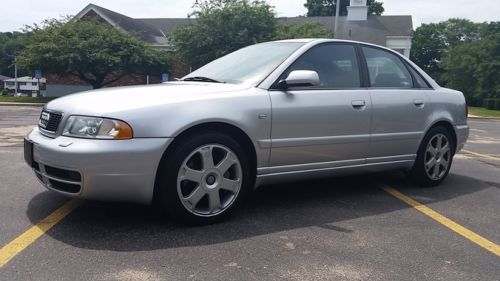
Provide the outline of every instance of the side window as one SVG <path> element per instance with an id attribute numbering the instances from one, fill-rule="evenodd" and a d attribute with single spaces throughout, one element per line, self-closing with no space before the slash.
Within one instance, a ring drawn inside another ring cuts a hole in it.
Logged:
<path id="1" fill-rule="evenodd" d="M 416 83 L 417 84 L 416 87 L 424 89 L 430 89 L 430 87 L 429 85 L 421 75 L 415 70 L 411 67 L 409 67 L 412 74 L 415 77 Z"/>
<path id="2" fill-rule="evenodd" d="M 371 87 L 378 88 L 413 88 L 412 77 L 403 63 L 397 56 L 389 52 L 379 49 L 368 47 L 362 47 L 368 66 Z"/>
<path id="3" fill-rule="evenodd" d="M 294 63 L 289 69 L 286 74 L 287 75 L 294 70 L 312 70 L 317 72 L 320 79 L 320 85 L 312 88 L 344 89 L 349 88 L 359 88 L 361 84 L 360 82 L 359 69 L 356 53 L 354 48 L 352 45 L 344 44 L 328 44 L 315 47 L 307 52 L 296 61 Z"/>

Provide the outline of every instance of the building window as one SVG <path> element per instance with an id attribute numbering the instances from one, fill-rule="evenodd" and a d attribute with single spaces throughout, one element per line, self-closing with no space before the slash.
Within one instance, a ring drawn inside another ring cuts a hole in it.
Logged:
<path id="1" fill-rule="evenodd" d="M 37 86 L 37 82 L 32 82 L 32 84 L 31 82 L 32 86 Z"/>
<path id="2" fill-rule="evenodd" d="M 19 85 L 24 86 L 28 83 L 25 82 L 18 82 Z"/>

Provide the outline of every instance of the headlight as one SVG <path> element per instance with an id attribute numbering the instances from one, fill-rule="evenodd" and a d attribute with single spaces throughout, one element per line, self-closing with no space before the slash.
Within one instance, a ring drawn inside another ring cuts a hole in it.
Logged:
<path id="1" fill-rule="evenodd" d="M 70 116 L 67 121 L 63 131 L 64 136 L 84 138 L 105 139 L 113 139 L 118 140 L 131 139 L 133 136 L 132 128 L 128 124 L 123 121 L 105 118 L 78 116 Z"/>

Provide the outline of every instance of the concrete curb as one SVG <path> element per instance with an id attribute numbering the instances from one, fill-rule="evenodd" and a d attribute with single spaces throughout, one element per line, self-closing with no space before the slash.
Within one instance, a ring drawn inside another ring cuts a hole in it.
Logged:
<path id="1" fill-rule="evenodd" d="M 500 118 L 498 117 L 485 117 L 475 116 L 473 117 L 469 116 L 468 119 L 477 120 L 485 120 L 496 121 L 500 121 Z"/>
<path id="2" fill-rule="evenodd" d="M 36 106 L 41 107 L 45 105 L 47 103 L 28 103 L 10 102 L 0 102 L 0 106 Z"/>

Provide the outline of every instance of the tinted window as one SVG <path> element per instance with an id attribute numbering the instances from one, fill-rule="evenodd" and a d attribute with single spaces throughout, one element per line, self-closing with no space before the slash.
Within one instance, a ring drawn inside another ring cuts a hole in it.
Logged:
<path id="1" fill-rule="evenodd" d="M 352 45 L 342 44 L 329 44 L 315 47 L 307 52 L 296 61 L 285 74 L 287 75 L 294 70 L 312 70 L 317 72 L 320 79 L 320 85 L 314 88 L 359 88 L 360 84 L 359 69 L 356 55 L 354 47 Z"/>
<path id="2" fill-rule="evenodd" d="M 369 72 L 371 87 L 394 88 L 412 88 L 413 84 L 411 76 L 407 69 L 399 58 L 395 55 L 389 52 L 379 49 L 367 47 L 362 47 L 367 63 Z"/>
<path id="3" fill-rule="evenodd" d="M 423 77 L 415 70 L 414 69 L 410 67 L 410 71 L 411 71 L 413 76 L 414 76 L 416 84 L 417 84 L 416 87 L 420 88 L 429 89 L 430 87 Z"/>

